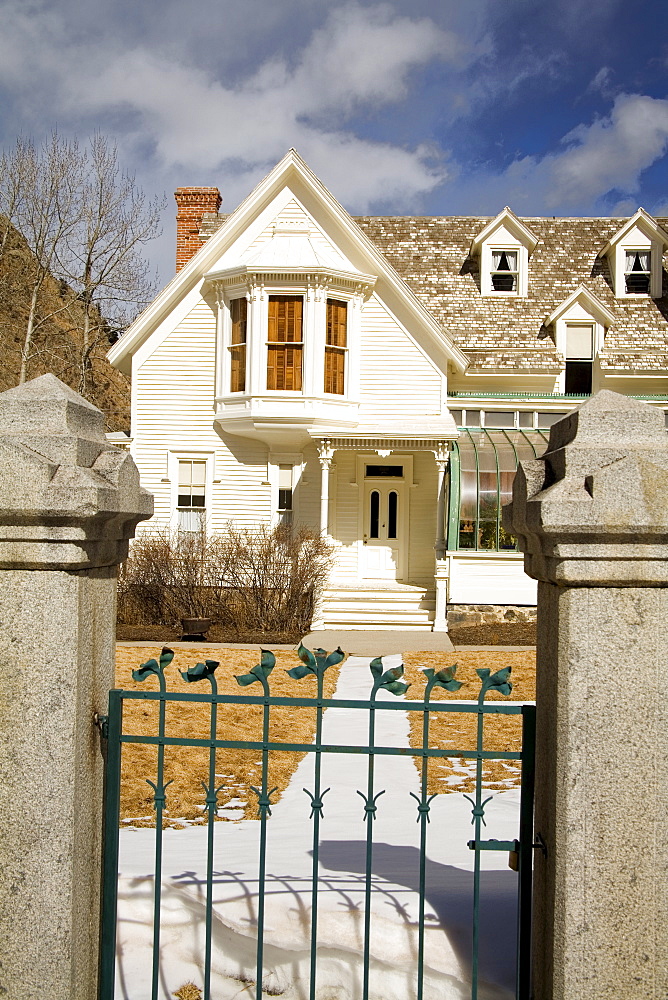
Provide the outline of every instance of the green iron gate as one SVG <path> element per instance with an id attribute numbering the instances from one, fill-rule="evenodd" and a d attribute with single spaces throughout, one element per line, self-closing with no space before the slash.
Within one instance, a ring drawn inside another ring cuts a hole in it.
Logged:
<path id="1" fill-rule="evenodd" d="M 242 686 L 258 683 L 262 689 L 260 696 L 218 694 L 215 671 L 219 664 L 209 659 L 182 673 L 183 680 L 200 683 L 207 689 L 196 692 L 168 692 L 165 670 L 175 655 L 169 648 L 133 672 L 135 681 L 157 678 L 158 690 L 111 690 L 108 717 L 102 719 L 102 732 L 107 741 L 100 1000 L 115 1000 L 116 935 L 122 748 L 132 743 L 156 746 L 157 772 L 147 780 L 153 789 L 155 828 L 151 1000 L 166 996 L 160 978 L 163 845 L 163 814 L 166 808 L 165 754 L 169 747 L 209 749 L 208 771 L 202 775 L 207 844 L 204 954 L 200 957 L 203 974 L 203 1000 L 218 1000 L 211 993 L 212 934 L 215 830 L 221 787 L 216 788 L 216 751 L 220 748 L 260 751 L 262 760 L 261 785 L 250 789 L 257 798 L 259 833 L 256 969 L 255 984 L 263 983 L 267 839 L 271 834 L 272 789 L 268 785 L 270 751 L 314 754 L 314 786 L 305 790 L 312 829 L 312 859 L 310 929 L 310 1000 L 316 997 L 318 961 L 319 856 L 324 794 L 321 777 L 322 755 L 355 754 L 365 761 L 366 787 L 357 793 L 365 803 L 360 810 L 365 826 L 363 974 L 361 996 L 349 1000 L 368 1000 L 373 881 L 374 822 L 383 790 L 376 787 L 373 764 L 380 755 L 409 755 L 417 759 L 421 792 L 416 796 L 419 849 L 419 913 L 414 997 L 422 1000 L 427 880 L 427 839 L 434 796 L 428 794 L 428 766 L 440 758 L 460 758 L 475 764 L 475 789 L 471 797 L 473 838 L 467 843 L 474 856 L 471 940 L 471 1000 L 478 999 L 481 896 L 481 852 L 486 851 L 508 852 L 510 867 L 517 871 L 517 923 L 516 1000 L 530 1000 L 530 918 L 532 880 L 533 827 L 535 705 L 484 701 L 489 691 L 510 695 L 509 667 L 492 675 L 488 669 L 477 670 L 482 685 L 476 702 L 430 701 L 434 687 L 454 691 L 462 685 L 455 679 L 456 665 L 439 671 L 423 670 L 427 682 L 421 700 L 376 700 L 380 690 L 404 696 L 408 686 L 402 681 L 403 667 L 384 669 L 381 658 L 371 661 L 371 691 L 366 701 L 323 697 L 324 671 L 344 658 L 343 652 L 310 651 L 300 648 L 301 665 L 287 672 L 295 680 L 314 675 L 318 684 L 316 698 L 271 696 L 269 678 L 275 660 L 272 653 L 263 650 L 261 663 L 236 680 Z M 484 794 L 483 771 L 485 761 L 512 760 L 521 762 L 521 790 L 518 838 L 511 841 L 484 839 L 485 809 L 492 796 Z M 475 747 L 445 749 L 430 746 L 430 718 L 437 713 L 467 713 L 475 715 Z M 270 739 L 271 710 L 277 707 L 311 707 L 315 716 L 315 740 L 311 743 L 276 742 Z M 395 710 L 421 715 L 422 740 L 418 747 L 376 745 L 376 713 Z M 324 711 L 352 709 L 365 714 L 367 745 L 326 745 L 322 740 Z M 219 705 L 257 706 L 262 714 L 262 740 L 221 739 L 217 716 Z M 168 735 L 165 708 L 180 702 L 198 702 L 209 706 L 209 731 L 184 738 Z M 521 715 L 522 745 L 518 751 L 485 750 L 485 720 L 494 715 Z M 123 703 L 138 700 L 158 703 L 156 736 L 137 735 L 124 730 Z M 254 985 L 252 993 L 260 1000 L 265 993 Z M 430 835 L 444 836 L 444 831 L 431 830 Z"/>

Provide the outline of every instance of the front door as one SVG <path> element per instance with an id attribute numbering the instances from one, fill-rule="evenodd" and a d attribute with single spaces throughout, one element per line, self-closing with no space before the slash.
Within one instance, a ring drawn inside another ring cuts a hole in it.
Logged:
<path id="1" fill-rule="evenodd" d="M 367 579 L 390 580 L 401 580 L 404 572 L 405 524 L 405 494 L 403 478 L 365 477 L 363 538 L 362 551 L 362 576 Z"/>

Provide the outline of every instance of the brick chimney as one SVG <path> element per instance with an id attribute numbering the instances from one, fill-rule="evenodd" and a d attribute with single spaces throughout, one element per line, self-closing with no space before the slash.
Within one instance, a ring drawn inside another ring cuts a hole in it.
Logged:
<path id="1" fill-rule="evenodd" d="M 222 202 L 221 196 L 217 187 L 181 187 L 176 190 L 175 195 L 177 206 L 176 271 L 178 272 L 206 242 L 206 238 L 200 235 L 200 227 L 205 214 L 217 214 Z"/>

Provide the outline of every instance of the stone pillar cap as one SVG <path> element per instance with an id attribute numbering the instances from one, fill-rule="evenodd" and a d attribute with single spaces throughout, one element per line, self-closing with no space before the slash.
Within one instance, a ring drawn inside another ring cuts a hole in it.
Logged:
<path id="1" fill-rule="evenodd" d="M 662 410 L 605 389 L 586 401 L 552 426 L 547 450 L 540 459 L 521 463 L 514 481 L 512 503 L 504 508 L 503 526 L 517 536 L 525 558 L 525 571 L 533 578 L 566 586 L 668 586 L 668 439 Z"/>
<path id="2" fill-rule="evenodd" d="M 103 413 L 52 375 L 48 374 L 0 394 L 0 458 L 4 474 L 0 483 L 0 568 L 63 568 L 75 570 L 119 564 L 127 555 L 129 541 L 138 522 L 152 516 L 153 497 L 140 486 L 138 470 L 129 454 L 110 445 L 105 438 Z"/>

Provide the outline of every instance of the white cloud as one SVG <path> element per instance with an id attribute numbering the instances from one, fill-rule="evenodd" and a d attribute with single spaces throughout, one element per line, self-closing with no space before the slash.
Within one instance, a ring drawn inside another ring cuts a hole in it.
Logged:
<path id="1" fill-rule="evenodd" d="M 548 205 L 588 203 L 614 190 L 629 194 L 639 191 L 641 172 L 664 155 L 668 149 L 668 101 L 635 94 L 622 94 L 616 99 L 610 115 L 589 125 L 580 125 L 564 137 L 565 151 L 545 158 L 543 165 L 553 181 L 548 196 Z"/>
<path id="2" fill-rule="evenodd" d="M 446 178 L 446 168 L 427 144 L 408 149 L 397 144 L 360 138 L 349 124 L 351 114 L 375 114 L 407 97 L 412 72 L 437 59 L 458 67 L 472 57 L 472 48 L 427 18 L 398 16 L 389 5 L 348 4 L 331 10 L 303 48 L 287 57 L 272 55 L 232 86 L 221 82 L 221 75 L 180 58 L 174 49 L 137 45 L 130 49 L 99 35 L 94 43 L 83 46 L 69 38 L 65 25 L 53 12 L 37 6 L 12 9 L 11 27 L 0 44 L 0 77 L 15 83 L 29 46 L 43 87 L 48 88 L 66 121 L 124 120 L 124 149 L 132 143 L 153 149 L 161 173 L 182 172 L 183 183 L 207 170 L 209 183 L 221 182 L 227 193 L 242 196 L 293 145 L 351 209 L 365 212 L 375 201 L 389 204 L 399 199 L 404 210 Z"/>
<path id="3" fill-rule="evenodd" d="M 530 156 L 518 157 L 501 172 L 488 167 L 467 172 L 466 185 L 458 210 L 492 214 L 508 203 L 517 213 L 527 215 L 596 213 L 623 208 L 626 215 L 628 206 L 638 207 L 633 196 L 641 191 L 642 172 L 668 153 L 668 100 L 636 94 L 621 94 L 615 100 L 609 115 L 588 124 L 581 124 L 564 136 L 558 149 L 542 157 Z M 607 201 L 614 196 L 613 206 Z"/>

